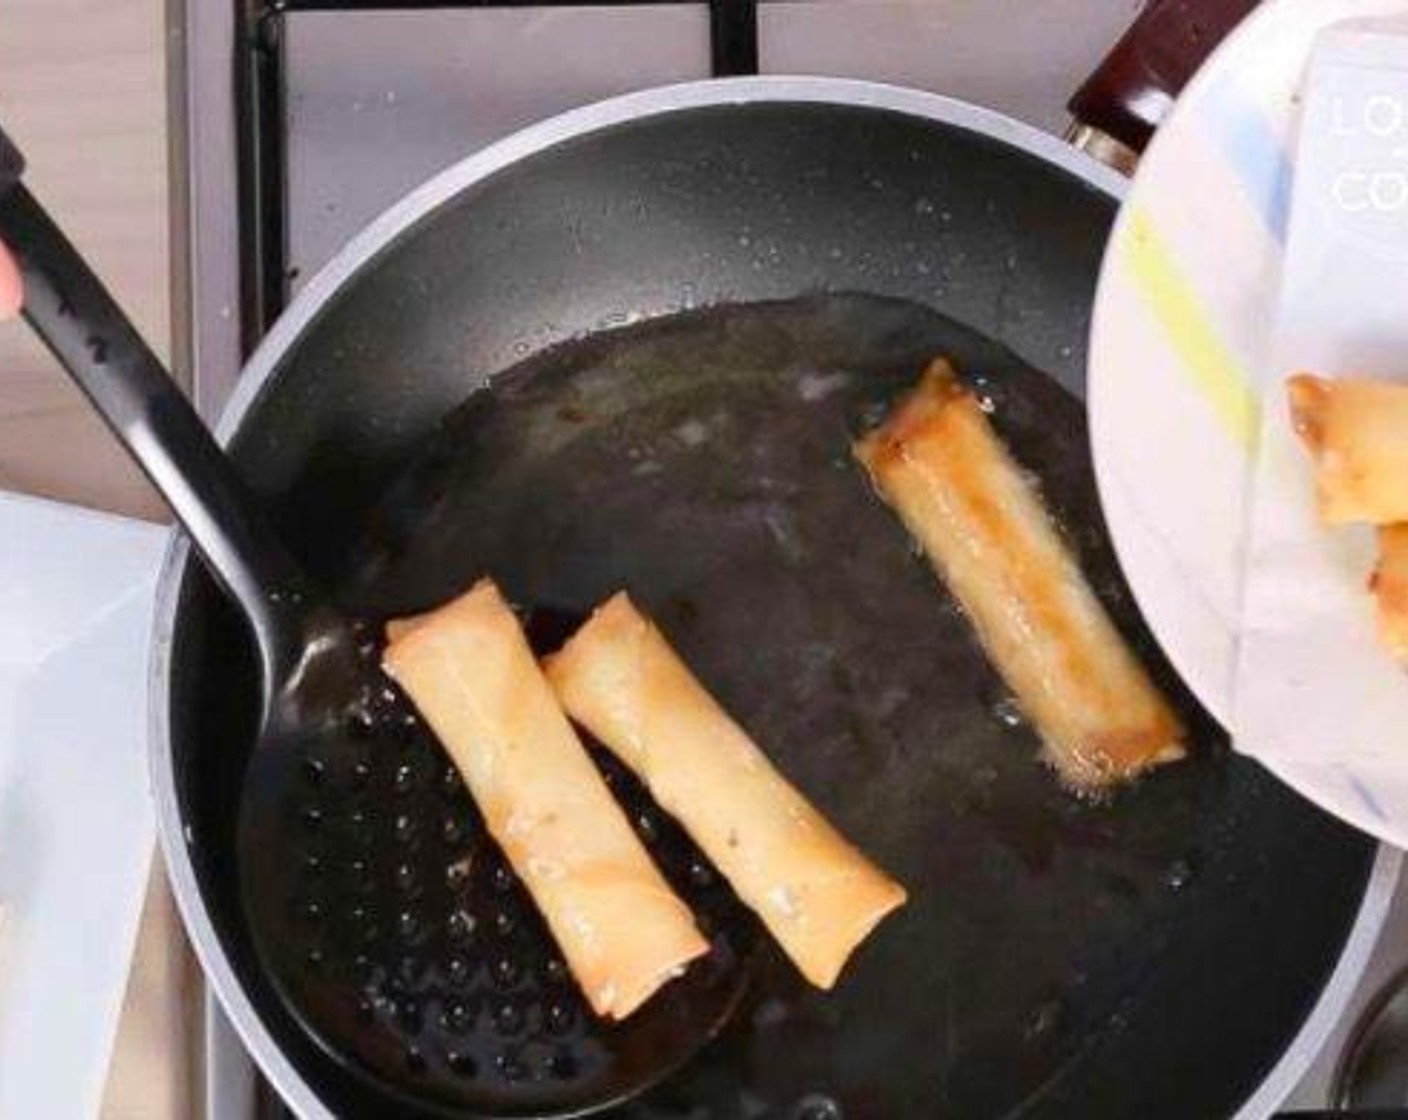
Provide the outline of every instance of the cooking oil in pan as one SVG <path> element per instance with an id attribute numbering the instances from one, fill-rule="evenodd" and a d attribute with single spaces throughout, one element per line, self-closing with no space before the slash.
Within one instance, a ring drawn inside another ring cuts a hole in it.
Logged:
<path id="1" fill-rule="evenodd" d="M 425 608 L 491 572 L 511 598 L 573 620 L 622 587 L 648 609 L 712 691 L 837 825 L 910 889 L 911 903 L 877 930 L 830 994 L 809 990 L 779 953 L 764 943 L 744 1002 L 714 1045 L 621 1115 L 643 1120 L 745 1115 L 879 1117 L 1003 1114 L 1023 1104 L 1056 1107 L 1115 1023 L 1137 1019 L 1140 986 L 1177 945 L 1177 930 L 1220 858 L 1212 824 L 1235 830 L 1243 794 L 1226 776 L 1221 738 L 1163 664 L 1123 590 L 1096 503 L 1080 397 L 1001 347 L 918 305 L 858 295 L 696 311 L 593 336 L 535 356 L 500 375 L 445 421 L 422 456 L 388 490 L 349 569 L 348 598 L 388 613 Z M 849 459 L 849 443 L 942 352 L 973 380 L 1014 455 L 1034 476 L 1117 622 L 1185 713 L 1195 756 L 1098 805 L 1075 800 L 1038 761 L 1039 743 L 943 587 Z M 690 875 L 697 887 L 718 887 L 703 864 Z M 662 819 L 646 807 L 643 836 Z"/>

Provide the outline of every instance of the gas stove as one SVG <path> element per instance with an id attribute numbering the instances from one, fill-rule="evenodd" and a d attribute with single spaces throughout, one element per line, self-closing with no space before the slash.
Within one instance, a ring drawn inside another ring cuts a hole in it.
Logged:
<path id="1" fill-rule="evenodd" d="M 615 4 L 356 0 L 176 0 L 170 5 L 173 145 L 175 359 L 207 417 L 216 417 L 246 357 L 290 297 L 365 223 L 427 176 L 532 121 L 608 96 L 655 85 L 733 73 L 805 73 L 872 79 L 930 90 L 982 104 L 1060 135 L 1067 127 L 1066 100 L 1132 21 L 1140 0 L 915 0 L 728 0 Z M 1357 947 L 1371 958 L 1331 1036 L 1287 1102 L 1290 1107 L 1323 1108 L 1341 1051 L 1359 1012 L 1388 977 L 1408 962 L 1408 890 L 1392 894 L 1381 940 Z M 211 998 L 205 999 L 203 1101 L 206 1120 L 242 1120 L 281 1113 Z M 1396 859 L 1383 858 L 1376 871 L 1386 886 L 1397 873 Z"/>
<path id="2" fill-rule="evenodd" d="M 195 390 L 204 407 L 219 407 L 247 354 L 289 297 L 359 227 L 427 176 L 532 121 L 611 95 L 653 85 L 739 73 L 809 73 L 873 79 L 938 91 L 983 104 L 1056 133 L 1066 127 L 1066 98 L 1118 37 L 1139 7 L 1137 0 L 1043 0 L 1037 16 L 1027 0 L 955 0 L 941 5 L 850 0 L 779 2 L 552 4 L 368 0 L 186 0 L 173 6 L 173 117 L 178 123 L 173 194 L 180 212 L 177 290 L 181 358 L 195 374 Z"/>

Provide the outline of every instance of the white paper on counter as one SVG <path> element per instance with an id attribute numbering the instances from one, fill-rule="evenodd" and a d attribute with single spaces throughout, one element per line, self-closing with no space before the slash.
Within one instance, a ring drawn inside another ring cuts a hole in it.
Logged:
<path id="1" fill-rule="evenodd" d="M 146 762 L 148 652 L 155 581 L 167 534 L 159 527 L 0 492 L 0 836 L 0 1120 L 97 1116 L 132 957 L 153 850 L 154 825 Z"/>
<path id="2" fill-rule="evenodd" d="M 1311 781 L 1325 805 L 1390 840 L 1408 845 L 1408 675 L 1377 641 L 1374 602 L 1365 585 L 1376 556 L 1371 526 L 1324 528 L 1317 519 L 1312 461 L 1291 428 L 1285 396 L 1285 379 L 1297 371 L 1408 380 L 1408 26 L 1344 25 L 1321 35 L 1307 72 L 1279 306 L 1274 318 L 1262 384 L 1263 424 L 1250 516 L 1241 631 L 1233 704 L 1233 728 L 1237 749 Z"/>

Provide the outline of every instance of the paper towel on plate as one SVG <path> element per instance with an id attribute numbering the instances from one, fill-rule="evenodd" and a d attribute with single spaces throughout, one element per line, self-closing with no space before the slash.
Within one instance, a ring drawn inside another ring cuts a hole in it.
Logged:
<path id="1" fill-rule="evenodd" d="M 1262 424 L 1250 516 L 1232 722 L 1237 748 L 1311 787 L 1325 806 L 1386 839 L 1408 846 L 1408 673 L 1380 646 L 1366 581 L 1375 561 L 1371 527 L 1324 527 L 1317 518 L 1312 460 L 1292 429 L 1285 397 L 1285 378 L 1299 371 L 1408 380 L 1408 24 L 1345 24 L 1321 33 L 1307 70 L 1280 295 L 1261 383 Z"/>
<path id="2" fill-rule="evenodd" d="M 0 750 L 0 1120 L 96 1116 L 124 993 L 153 850 L 154 826 L 146 768 L 148 646 L 156 575 L 167 533 L 158 527 L 0 492 Z"/>

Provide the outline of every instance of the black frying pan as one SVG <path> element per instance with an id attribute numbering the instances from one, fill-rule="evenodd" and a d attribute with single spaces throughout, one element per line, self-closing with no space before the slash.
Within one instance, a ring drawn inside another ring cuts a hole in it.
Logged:
<path id="1" fill-rule="evenodd" d="M 1097 263 L 1115 206 L 1110 179 L 1056 145 L 989 115 L 933 98 L 844 83 L 758 83 L 651 94 L 554 124 L 445 176 L 357 242 L 303 296 L 256 357 L 226 426 L 231 452 L 298 557 L 345 602 L 374 617 L 429 605 L 491 570 L 515 600 L 539 607 L 540 637 L 622 585 L 651 610 L 699 673 L 828 815 L 911 888 L 912 903 L 875 935 L 831 995 L 810 992 L 769 944 L 742 931 L 720 975 L 742 993 L 717 1038 L 661 1084 L 618 1109 L 628 1117 L 1215 1116 L 1235 1111 L 1276 1064 L 1318 996 L 1355 921 L 1375 849 L 1234 755 L 1158 658 L 1112 562 L 1094 498 L 1080 401 L 1085 331 Z M 156 778 L 173 877 L 203 960 L 262 1064 L 301 1109 L 348 1115 L 436 1115 L 456 1100 L 540 1112 L 641 1053 L 581 1014 L 519 889 L 496 866 L 432 744 L 412 734 L 300 808 L 358 817 L 361 847 L 285 838 L 288 883 L 313 854 L 352 884 L 366 859 L 379 919 L 356 918 L 345 886 L 319 898 L 307 944 L 325 951 L 308 980 L 272 979 L 250 944 L 233 854 L 256 679 L 244 634 L 202 571 L 178 554 L 169 575 L 158 665 Z M 1110 607 L 1185 711 L 1196 755 L 1102 805 L 1079 802 L 1057 787 L 958 613 L 847 459 L 847 440 L 937 352 L 951 353 L 994 399 L 996 422 L 1043 484 Z M 728 894 L 674 837 L 666 863 L 684 888 L 734 922 Z M 330 989 L 367 997 L 368 1010 L 346 1020 L 308 1010 Z M 341 932 L 370 925 L 366 968 Z M 573 1033 L 555 1034 L 552 1001 L 564 1000 Z M 451 871 L 470 852 L 476 872 L 459 884 Z"/>

